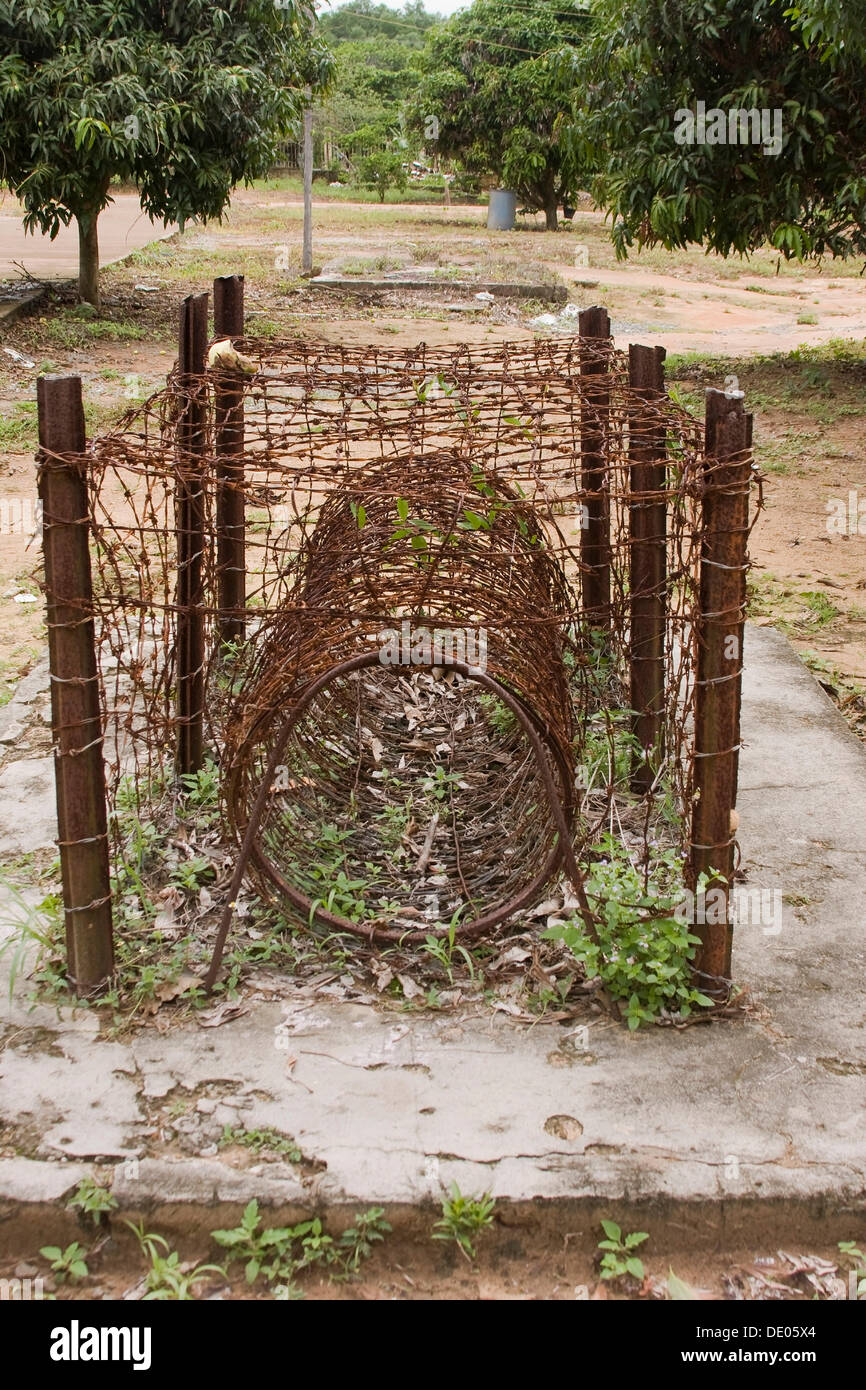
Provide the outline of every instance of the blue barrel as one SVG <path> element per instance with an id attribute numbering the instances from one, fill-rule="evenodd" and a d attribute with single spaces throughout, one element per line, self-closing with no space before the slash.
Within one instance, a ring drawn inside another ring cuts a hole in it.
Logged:
<path id="1" fill-rule="evenodd" d="M 490 191 L 487 226 L 491 230 L 513 230 L 515 226 L 517 203 L 517 193 L 503 188 Z"/>

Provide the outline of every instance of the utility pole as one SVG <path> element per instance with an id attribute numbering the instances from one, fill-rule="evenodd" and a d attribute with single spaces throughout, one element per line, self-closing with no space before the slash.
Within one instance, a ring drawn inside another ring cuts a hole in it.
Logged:
<path id="1" fill-rule="evenodd" d="M 304 217 L 302 274 L 308 277 L 312 275 L 313 265 L 312 233 L 312 191 L 313 169 L 312 108 L 311 88 L 307 86 L 303 122 L 303 165 L 304 187 Z"/>

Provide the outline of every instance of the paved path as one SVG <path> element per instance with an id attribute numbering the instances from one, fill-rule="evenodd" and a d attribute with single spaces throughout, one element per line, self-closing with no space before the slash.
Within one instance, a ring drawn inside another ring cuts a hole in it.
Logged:
<path id="1" fill-rule="evenodd" d="M 0 1011 L 9 1036 L 0 1061 L 0 1121 L 25 1132 L 31 1157 L 0 1158 L 0 1202 L 21 1221 L 74 1185 L 95 1155 L 116 1163 L 114 1193 L 124 1211 L 160 1208 L 161 1229 L 217 1202 L 240 1206 L 254 1195 L 266 1204 L 424 1204 L 455 1179 L 465 1193 L 489 1189 L 501 1200 L 563 1202 L 586 1231 L 612 1208 L 678 1205 L 703 1241 L 786 1239 L 792 1220 L 802 1241 L 850 1239 L 864 1209 L 866 1050 L 863 984 L 866 948 L 862 907 L 866 885 L 866 753 L 780 633 L 750 626 L 746 650 L 739 826 L 748 889 L 780 894 L 780 920 L 738 927 L 734 972 L 752 991 L 752 1008 L 740 1022 L 631 1034 L 600 1016 L 591 1021 L 585 1042 L 554 1025 L 518 1029 L 504 1016 L 386 1014 L 361 1003 L 339 1002 L 277 977 L 229 1027 L 204 1029 L 193 1019 L 164 1033 L 144 1028 L 123 1041 L 98 1039 L 96 1015 L 42 1004 L 29 1010 L 22 970 L 13 1004 Z M 22 805 L 31 807 L 30 848 L 53 839 L 51 766 L 48 758 L 9 764 L 2 775 L 0 841 L 6 850 L 21 839 Z M 304 1180 L 283 1164 L 241 1173 L 222 1162 L 216 1144 L 226 1123 L 289 1132 L 323 1167 Z M 151 1156 L 149 1107 L 174 1092 L 190 1100 L 181 1148 Z M 19 695 L 39 699 L 36 672 Z M 133 1155 L 140 1162 L 128 1173 L 121 1161 Z"/>
<path id="2" fill-rule="evenodd" d="M 62 228 L 54 242 L 47 236 L 25 234 L 19 204 L 8 195 L 0 198 L 0 280 L 17 278 L 19 271 L 14 263 L 23 264 L 34 277 L 42 280 L 67 279 L 78 275 L 78 236 L 76 224 Z M 103 265 L 121 259 L 134 250 L 156 240 L 162 240 L 173 234 L 175 227 L 152 223 L 142 211 L 137 196 L 133 194 L 116 194 L 113 202 L 102 214 L 99 221 L 100 258 Z"/>

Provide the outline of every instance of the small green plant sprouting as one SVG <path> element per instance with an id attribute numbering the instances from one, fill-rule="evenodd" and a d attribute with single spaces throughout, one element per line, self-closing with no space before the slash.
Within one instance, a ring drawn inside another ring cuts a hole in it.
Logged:
<path id="1" fill-rule="evenodd" d="M 636 1232 L 624 1236 L 620 1227 L 613 1221 L 603 1219 L 602 1224 L 606 1239 L 598 1243 L 598 1249 L 605 1252 L 601 1260 L 601 1279 L 606 1280 L 614 1280 L 629 1274 L 636 1279 L 643 1280 L 645 1273 L 642 1260 L 632 1253 L 635 1249 L 648 1239 L 648 1233 Z"/>
<path id="2" fill-rule="evenodd" d="M 109 1212 L 117 1208 L 118 1203 L 107 1188 L 101 1186 L 91 1177 L 87 1176 L 81 1180 L 77 1189 L 66 1205 L 69 1209 L 81 1211 L 82 1216 L 90 1215 L 95 1225 L 100 1226 Z"/>
<path id="3" fill-rule="evenodd" d="M 350 1278 L 359 1271 L 362 1262 L 370 1256 L 374 1243 L 382 1240 L 391 1227 L 383 1219 L 382 1208 L 376 1208 L 355 1217 L 354 1225 L 348 1228 L 337 1241 L 325 1231 L 320 1218 L 315 1217 L 294 1227 L 261 1229 L 258 1204 L 254 1198 L 245 1209 L 239 1226 L 228 1230 L 214 1230 L 211 1235 L 218 1245 L 229 1251 L 229 1262 L 244 1262 L 246 1282 L 253 1285 L 261 1274 L 269 1284 L 277 1286 L 277 1297 L 298 1297 L 293 1281 L 299 1273 L 314 1266 L 323 1266 L 329 1269 L 331 1279 Z"/>
<path id="4" fill-rule="evenodd" d="M 855 1290 L 857 1299 L 866 1297 L 866 1256 L 854 1241 L 844 1241 L 838 1243 L 838 1249 L 850 1264 L 854 1271 L 856 1284 Z"/>
<path id="5" fill-rule="evenodd" d="M 346 1278 L 358 1273 L 363 1262 L 372 1257 L 374 1245 L 383 1241 L 392 1228 L 384 1218 L 384 1208 L 376 1207 L 355 1216 L 354 1224 L 343 1231 L 339 1241 L 338 1252 L 344 1267 Z"/>
<path id="6" fill-rule="evenodd" d="M 200 769 L 194 773 L 182 774 L 180 780 L 184 791 L 181 813 L 185 819 L 194 820 L 199 827 L 207 828 L 215 824 L 219 817 L 220 775 L 219 768 L 213 759 L 208 758 Z M 240 649 L 232 648 L 232 658 L 236 661 L 240 658 Z"/>
<path id="7" fill-rule="evenodd" d="M 237 1129 L 226 1123 L 219 1144 L 220 1149 L 231 1145 L 238 1145 L 249 1149 L 255 1154 L 271 1153 L 285 1158 L 288 1162 L 296 1164 L 301 1162 L 303 1156 L 293 1139 L 269 1127 L 253 1130 Z"/>
<path id="8" fill-rule="evenodd" d="M 825 627 L 840 616 L 840 612 L 824 593 L 814 591 L 805 591 L 803 595 L 809 616 L 805 621 L 816 627 Z"/>
<path id="9" fill-rule="evenodd" d="M 244 1210 L 239 1226 L 229 1229 L 219 1229 L 211 1232 L 212 1239 L 229 1253 L 228 1257 L 229 1263 L 244 1261 L 247 1284 L 254 1284 L 261 1272 L 269 1282 L 291 1282 L 294 1271 L 287 1258 L 291 1247 L 292 1228 L 267 1228 L 260 1230 L 258 1203 L 254 1198 Z"/>
<path id="10" fill-rule="evenodd" d="M 50 1262 L 51 1271 L 60 1285 L 68 1281 L 77 1282 L 88 1277 L 89 1272 L 85 1257 L 86 1252 L 78 1242 L 74 1242 L 64 1249 L 54 1246 L 48 1246 L 40 1248 L 40 1254 Z"/>
<path id="11" fill-rule="evenodd" d="M 689 967 L 699 938 L 691 933 L 682 909 L 684 898 L 681 858 L 675 850 L 657 851 L 652 865 L 639 869 L 623 842 L 608 834 L 598 843 L 597 850 L 601 857 L 591 865 L 586 878 L 587 897 L 596 910 L 597 942 L 590 939 L 580 918 L 541 933 L 546 939 L 561 940 L 573 951 L 588 979 L 600 978 L 610 998 L 625 1003 L 624 1016 L 631 1030 L 656 1020 L 663 1014 L 686 1018 L 694 1007 L 711 1007 L 712 1001 L 692 985 Z M 708 881 L 703 874 L 698 884 L 698 896 L 705 893 Z"/>
<path id="12" fill-rule="evenodd" d="M 387 544 L 391 545 L 395 542 L 408 539 L 412 551 L 416 553 L 416 561 L 422 564 L 433 557 L 429 547 L 431 539 L 442 540 L 444 535 L 431 523 L 422 518 L 410 517 L 408 499 L 398 498 L 396 504 L 398 523 Z"/>
<path id="13" fill-rule="evenodd" d="M 465 946 L 456 942 L 456 929 L 463 910 L 461 906 L 453 915 L 444 936 L 428 934 L 421 950 L 439 963 L 447 973 L 449 984 L 453 985 L 453 959 L 456 953 L 462 958 L 468 970 L 470 979 L 475 979 L 474 961 Z"/>
<path id="14" fill-rule="evenodd" d="M 432 795 L 437 802 L 442 802 L 451 795 L 454 788 L 459 786 L 461 780 L 459 774 L 447 771 L 442 765 L 436 764 L 432 774 L 422 782 L 422 788 L 427 795 Z"/>
<path id="15" fill-rule="evenodd" d="M 197 893 L 206 882 L 213 880 L 216 871 L 213 863 L 207 858 L 199 856 L 181 862 L 175 866 L 170 875 L 170 882 L 185 891 L 193 894 Z"/>
<path id="16" fill-rule="evenodd" d="M 225 1279 L 227 1275 L 223 1267 L 211 1264 L 200 1265 L 192 1267 L 181 1265 L 179 1253 L 171 1250 L 166 1238 L 154 1233 L 145 1233 L 142 1221 L 138 1226 L 127 1220 L 128 1225 L 139 1242 L 140 1248 L 149 1265 L 145 1278 L 146 1291 L 143 1296 L 143 1301 L 193 1301 L 195 1297 L 195 1286 L 213 1274 Z"/>
<path id="17" fill-rule="evenodd" d="M 477 698 L 486 721 L 496 734 L 502 737 L 512 734 L 517 729 L 517 720 L 512 710 L 496 696 L 490 693 L 484 692 Z"/>
<path id="18" fill-rule="evenodd" d="M 478 1235 L 492 1224 L 495 1205 L 494 1199 L 487 1192 L 478 1198 L 463 1197 L 456 1182 L 451 1184 L 448 1195 L 442 1199 L 442 1217 L 434 1224 L 433 1239 L 454 1241 L 470 1263 L 476 1256 L 475 1241 Z"/>

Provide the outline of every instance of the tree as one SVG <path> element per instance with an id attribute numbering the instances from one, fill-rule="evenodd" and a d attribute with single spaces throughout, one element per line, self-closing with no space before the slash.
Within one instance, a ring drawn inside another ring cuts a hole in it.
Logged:
<path id="1" fill-rule="evenodd" d="M 806 43 L 818 45 L 823 57 L 833 60 L 841 56 L 845 50 L 862 58 L 866 57 L 866 0 L 803 0 L 790 6 L 789 0 L 776 0 L 783 3 L 796 28 L 801 32 Z"/>
<path id="2" fill-rule="evenodd" d="M 370 0 L 352 0 L 333 12 L 324 11 L 320 17 L 320 24 L 324 38 L 331 47 L 350 41 L 386 39 L 393 40 L 410 49 L 421 49 L 426 32 L 439 22 L 439 15 L 426 11 L 423 0 L 408 0 L 400 11 L 391 5 L 382 3 L 373 4 Z"/>
<path id="3" fill-rule="evenodd" d="M 399 152 L 384 150 L 371 153 L 361 158 L 358 168 L 358 180 L 365 186 L 375 188 L 378 193 L 380 202 L 384 203 L 388 187 L 395 187 L 400 190 L 405 189 L 408 180 L 403 164 L 403 155 Z"/>
<path id="4" fill-rule="evenodd" d="M 279 141 L 299 118 L 306 82 L 318 88 L 330 74 L 329 57 L 314 33 L 314 15 L 304 0 L 45 0 L 0 0 L 0 177 L 25 205 L 25 228 L 56 236 L 61 225 L 78 222 L 80 254 L 79 292 L 82 300 L 99 305 L 98 216 L 110 201 L 113 178 L 137 184 L 144 212 L 167 223 L 220 218 L 236 185 L 266 174 L 275 160 Z"/>
<path id="5" fill-rule="evenodd" d="M 514 189 L 530 208 L 544 208 L 548 229 L 556 229 L 558 203 L 575 194 L 585 171 L 574 144 L 564 149 L 558 140 L 558 123 L 570 100 L 560 78 L 561 67 L 549 61 L 548 54 L 565 46 L 576 54 L 589 30 L 591 20 L 580 0 L 522 0 L 521 5 L 505 5 L 496 0 L 475 0 L 471 6 L 431 33 L 420 59 L 424 77 L 410 112 L 411 123 L 434 138 L 439 155 L 458 160 L 469 173 L 495 175 L 504 185 Z"/>
<path id="6" fill-rule="evenodd" d="M 412 68 L 413 50 L 396 40 L 380 39 L 347 42 L 334 47 L 334 78 L 327 97 L 317 114 L 317 125 L 331 134 L 346 141 L 353 136 L 352 149 L 356 146 L 360 127 L 374 127 L 387 138 L 392 131 L 400 128 L 403 105 L 417 85 L 418 73 Z"/>
<path id="7" fill-rule="evenodd" d="M 721 254 L 747 253 L 771 242 L 785 257 L 866 254 L 866 108 L 861 97 L 866 69 L 856 46 L 825 29 L 812 29 L 810 40 L 801 28 L 811 4 L 813 18 L 829 7 L 824 0 L 806 0 L 796 15 L 783 0 L 630 0 L 599 0 L 599 33 L 581 54 L 564 53 L 556 66 L 563 77 L 569 72 L 576 96 L 572 117 L 563 125 L 562 137 L 575 156 L 597 160 L 594 196 L 610 213 L 616 252 L 624 256 L 631 245 L 662 245 L 670 249 L 698 242 Z M 846 11 L 844 0 L 831 0 L 836 10 Z"/>

